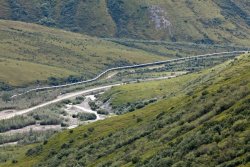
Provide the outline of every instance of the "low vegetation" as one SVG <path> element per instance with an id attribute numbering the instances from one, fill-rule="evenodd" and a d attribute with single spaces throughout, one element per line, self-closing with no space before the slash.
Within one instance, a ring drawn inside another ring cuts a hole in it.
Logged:
<path id="1" fill-rule="evenodd" d="M 14 98 L 13 97 L 10 101 L 6 101 L 4 96 L 7 96 L 7 100 L 9 100 L 12 95 L 24 92 L 30 88 L 23 88 L 15 89 L 11 91 L 0 91 L 0 97 L 1 95 L 0 102 L 0 111 L 4 110 L 13 109 L 19 110 L 22 109 L 29 108 L 47 101 L 55 99 L 58 96 L 75 91 L 91 88 L 102 84 L 107 84 L 106 82 L 100 81 L 99 82 L 86 84 L 82 85 L 79 85 L 57 89 L 42 91 L 33 92 Z M 82 99 L 82 97 L 79 98 L 81 99 L 78 98 L 74 100 L 68 100 L 64 101 L 66 105 L 66 103 L 80 103 Z"/>
<path id="2" fill-rule="evenodd" d="M 103 115 L 109 115 L 110 113 L 110 112 L 104 109 L 98 109 L 97 112 L 98 114 Z"/>
<path id="3" fill-rule="evenodd" d="M 156 166 L 160 164 L 164 166 L 236 166 L 240 165 L 245 166 L 249 165 L 248 145 L 249 137 L 249 113 L 250 87 L 249 82 L 250 64 L 249 55 L 246 55 L 232 61 L 202 72 L 178 78 L 178 81 L 189 81 L 184 84 L 187 87 L 181 87 L 182 82 L 177 82 L 171 91 L 152 91 L 150 87 L 157 89 L 161 87 L 167 88 L 167 84 L 172 82 L 172 80 L 150 82 L 127 85 L 120 87 L 120 91 L 127 90 L 123 93 L 124 97 L 123 101 L 117 100 L 116 106 L 128 102 L 132 98 L 137 101 L 138 96 L 147 99 L 158 96 L 163 98 L 150 105 L 130 113 L 100 121 L 68 131 L 57 134 L 48 140 L 47 144 L 42 146 L 42 150 L 32 156 L 21 154 L 14 165 L 10 160 L 4 166 L 74 166 L 79 163 L 82 166 L 120 166 L 124 165 L 135 166 Z M 139 89 L 136 96 L 132 96 L 139 85 L 143 89 L 143 84 L 148 88 L 148 92 Z M 66 161 L 70 157 L 71 161 Z M 164 98 L 164 95 L 169 98 Z"/>
<path id="4" fill-rule="evenodd" d="M 4 147 L 3 144 L 6 144 L 16 142 L 21 145 L 24 145 L 37 143 L 46 141 L 46 140 L 54 134 L 57 132 L 53 130 L 41 131 L 34 131 L 31 129 L 30 128 L 29 132 L 25 132 L 12 134 L 7 134 L 9 135 L 4 134 L 0 134 L 0 143 L 1 147 Z M 0 157 L 0 159 L 2 155 L 0 150 Z"/>
<path id="5" fill-rule="evenodd" d="M 250 42 L 250 3 L 246 0 L 224 0 L 196 1 L 188 0 L 182 1 L 168 0 L 37 0 L 0 0 L 0 114 L 3 118 L 7 112 L 11 114 L 17 110 L 31 107 L 56 98 L 66 93 L 116 83 L 123 83 L 95 96 L 96 100 L 86 100 L 84 96 L 69 99 L 5 120 L 0 120 L 0 167 L 76 167 L 85 166 L 108 167 L 124 166 L 147 167 L 208 167 L 250 167 L 250 52 L 238 57 L 221 57 L 191 60 L 147 67 L 113 71 L 94 82 L 62 88 L 26 93 L 21 96 L 14 96 L 34 88 L 46 86 L 55 86 L 68 83 L 73 83 L 89 79 L 110 68 L 211 53 L 242 50 L 249 50 Z M 87 101 L 94 112 L 83 112 L 80 106 Z M 161 80 L 170 75 L 172 79 Z"/>
<path id="6" fill-rule="evenodd" d="M 64 120 L 59 114 L 58 112 L 56 115 L 55 111 L 51 110 L 50 111 L 46 111 L 40 112 L 38 111 L 34 113 L 28 114 L 31 116 L 41 125 L 61 125 L 59 124 L 63 123 Z"/>
<path id="7" fill-rule="evenodd" d="M 91 109 L 95 111 L 95 110 L 99 109 L 99 106 L 94 102 L 96 101 L 89 101 L 89 103 L 88 103 Z"/>
<path id="8" fill-rule="evenodd" d="M 19 129 L 27 126 L 36 124 L 36 123 L 35 119 L 27 117 L 28 116 L 16 116 L 12 118 L 7 120 L 0 120 L 0 133 L 3 132 L 5 132 L 11 130 Z"/>
<path id="9" fill-rule="evenodd" d="M 114 113 L 119 115 L 124 114 L 128 112 L 132 112 L 139 109 L 143 108 L 148 105 L 157 101 L 157 98 L 153 98 L 153 99 L 141 101 L 129 102 L 125 104 L 117 106 L 116 105 L 113 109 L 113 111 L 116 112 Z"/>
<path id="10" fill-rule="evenodd" d="M 78 118 L 82 121 L 95 120 L 97 118 L 96 115 L 97 114 L 91 113 L 79 113 L 75 116 Z"/>

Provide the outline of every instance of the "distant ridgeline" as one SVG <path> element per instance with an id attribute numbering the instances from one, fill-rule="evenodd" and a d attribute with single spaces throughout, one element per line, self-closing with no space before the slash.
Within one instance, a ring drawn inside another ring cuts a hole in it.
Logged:
<path id="1" fill-rule="evenodd" d="M 52 0 L 48 1 L 42 0 L 2 0 L 0 3 L 0 19 L 16 20 L 41 24 L 43 25 L 56 27 L 100 37 L 118 37 L 127 38 L 165 40 L 170 41 L 184 41 L 209 44 L 218 43 L 234 43 L 244 45 L 249 45 L 250 32 L 249 28 L 250 24 L 250 1 L 209 0 L 211 1 L 182 1 L 158 0 L 157 2 L 148 0 L 141 1 L 129 0 L 105 0 Z"/>

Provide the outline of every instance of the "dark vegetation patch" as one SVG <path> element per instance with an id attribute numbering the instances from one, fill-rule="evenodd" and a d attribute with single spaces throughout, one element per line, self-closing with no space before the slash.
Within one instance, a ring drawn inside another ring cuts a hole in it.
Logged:
<path id="1" fill-rule="evenodd" d="M 93 113 L 79 113 L 75 116 L 78 118 L 82 121 L 95 120 L 97 118 L 95 114 Z"/>
<path id="2" fill-rule="evenodd" d="M 36 124 L 36 123 L 35 119 L 25 116 L 16 116 L 12 118 L 7 120 L 0 120 L 0 132 L 5 132 L 11 130 L 19 129 L 27 126 Z"/>

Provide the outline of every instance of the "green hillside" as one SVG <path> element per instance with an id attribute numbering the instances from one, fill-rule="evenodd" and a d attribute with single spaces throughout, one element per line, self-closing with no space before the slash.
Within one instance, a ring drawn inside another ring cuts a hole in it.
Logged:
<path id="1" fill-rule="evenodd" d="M 17 150 L 17 154 L 12 155 L 14 158 L 1 166 L 16 166 L 20 167 L 37 166 L 131 166 L 206 166 L 246 166 L 250 166 L 249 161 L 250 157 L 249 152 L 250 127 L 249 120 L 250 110 L 249 106 L 250 102 L 250 54 L 235 59 L 231 61 L 202 72 L 187 75 L 170 80 L 157 81 L 127 85 L 115 88 L 103 95 L 103 98 L 111 98 L 111 104 L 115 107 L 145 99 L 149 99 L 157 97 L 157 101 L 133 112 L 100 121 L 84 126 L 79 127 L 73 130 L 67 130 L 55 135 L 46 142 L 31 149 L 27 146 L 19 146 L 13 150 Z M 5 154 L 11 154 L 11 150 L 7 149 Z M 147 89 L 136 89 L 139 87 Z"/>
<path id="2" fill-rule="evenodd" d="M 108 68 L 132 64 L 139 63 L 150 62 L 169 59 L 208 53 L 239 50 L 247 50 L 247 46 L 238 46 L 233 44 L 227 45 L 206 45 L 182 42 L 178 43 L 154 41 L 140 40 L 104 39 L 97 38 L 58 29 L 41 26 L 36 24 L 14 21 L 0 20 L 0 50 L 0 85 L 3 83 L 13 86 L 26 86 L 32 84 L 42 83 L 46 82 L 55 84 L 74 81 L 81 80 L 93 77 L 98 73 Z M 52 77 L 58 80 L 51 79 Z"/>
<path id="3" fill-rule="evenodd" d="M 67 78 L 72 75 L 79 79 L 84 79 L 92 77 L 105 69 L 112 67 L 130 64 L 148 62 L 159 60 L 168 59 L 161 56 L 138 49 L 134 48 L 130 48 L 119 44 L 79 34 L 57 29 L 44 27 L 39 25 L 27 23 L 11 21 L 0 20 L 0 71 L 0 82 L 4 82 L 13 86 L 22 86 L 26 84 L 47 80 L 49 77 L 62 78 Z"/>
<path id="4" fill-rule="evenodd" d="M 0 5 L 0 19 L 15 20 L 37 23 L 44 25 L 62 28 L 73 31 L 101 37 L 116 37 L 129 38 L 154 39 L 172 41 L 184 41 L 209 44 L 216 43 L 228 43 L 232 42 L 238 44 L 245 45 L 249 45 L 250 33 L 249 27 L 250 25 L 250 5 L 248 0 L 209 0 L 211 1 L 201 0 L 197 1 L 183 0 L 176 1 L 170 0 L 89 0 L 52 0 L 48 1 L 44 0 L 1 0 Z"/>

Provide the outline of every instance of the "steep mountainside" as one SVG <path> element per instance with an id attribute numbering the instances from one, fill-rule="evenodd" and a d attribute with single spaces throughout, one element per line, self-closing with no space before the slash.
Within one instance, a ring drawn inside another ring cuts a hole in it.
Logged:
<path id="1" fill-rule="evenodd" d="M 144 99 L 159 98 L 156 102 L 149 104 L 142 108 L 127 114 L 111 118 L 57 134 L 47 141 L 30 149 L 30 146 L 22 146 L 14 148 L 17 152 L 15 158 L 11 162 L 9 161 L 2 166 L 15 166 L 22 167 L 34 166 L 38 167 L 71 166 L 156 166 L 164 167 L 171 166 L 186 166 L 199 167 L 211 166 L 228 167 L 237 166 L 246 167 L 250 165 L 249 145 L 250 138 L 249 134 L 250 126 L 249 122 L 250 110 L 250 54 L 235 59 L 231 61 L 199 73 L 191 74 L 170 80 L 134 84 L 117 87 L 102 96 L 110 98 L 113 106 L 128 105 L 139 100 Z M 5 154 L 11 154 L 11 148 Z M 137 89 L 138 87 L 147 89 Z"/>
<path id="2" fill-rule="evenodd" d="M 49 26 L 53 26 L 100 37 L 116 37 L 165 40 L 172 41 L 185 41 L 210 44 L 215 43 L 227 43 L 231 42 L 244 45 L 249 45 L 250 33 L 250 5 L 248 0 L 196 0 L 198 1 L 184 0 L 129 0 L 42 0 L 0 0 L 0 18 L 4 19 L 15 20 L 38 23 Z"/>

